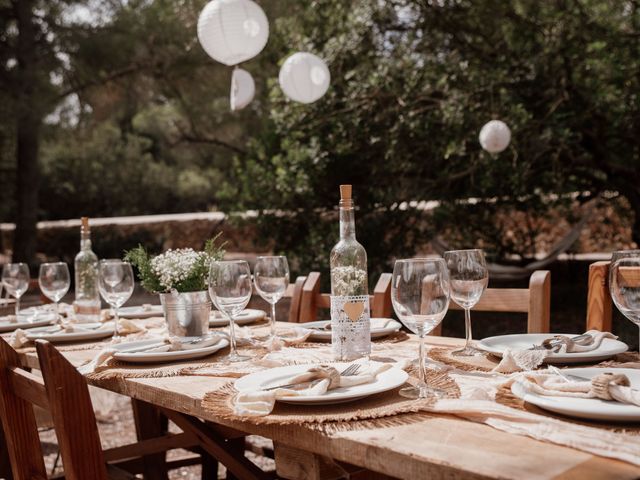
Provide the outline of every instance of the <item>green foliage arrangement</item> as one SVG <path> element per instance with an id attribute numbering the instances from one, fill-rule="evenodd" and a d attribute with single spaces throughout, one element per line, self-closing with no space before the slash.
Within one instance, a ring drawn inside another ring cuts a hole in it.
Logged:
<path id="1" fill-rule="evenodd" d="M 124 259 L 136 267 L 143 287 L 151 293 L 167 293 L 175 290 L 180 293 L 206 290 L 209 271 L 212 262 L 223 259 L 225 253 L 223 244 L 217 245 L 220 233 L 213 238 L 206 241 L 204 251 L 196 251 L 190 248 L 183 249 L 169 250 L 157 256 L 151 256 L 142 245 L 126 252 Z"/>

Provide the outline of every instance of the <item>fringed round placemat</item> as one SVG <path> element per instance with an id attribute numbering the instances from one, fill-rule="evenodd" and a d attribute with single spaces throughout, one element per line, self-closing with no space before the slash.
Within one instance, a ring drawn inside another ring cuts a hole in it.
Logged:
<path id="1" fill-rule="evenodd" d="M 426 410 L 436 400 L 432 398 L 422 399 L 408 399 L 399 395 L 398 388 L 390 391 L 374 395 L 348 403 L 327 405 L 296 405 L 277 402 L 272 413 L 262 417 L 251 417 L 252 424 L 275 424 L 279 425 L 294 424 L 322 424 L 330 422 L 339 423 L 378 419 L 385 419 L 380 425 L 403 424 L 410 420 L 401 414 L 414 413 Z M 231 381 L 216 391 L 207 393 L 202 401 L 202 405 L 205 410 L 219 418 L 240 421 L 246 421 L 248 417 L 234 414 L 233 402 L 237 393 Z M 461 395 L 458 386 L 450 377 L 440 372 L 428 371 L 428 385 L 444 390 L 449 398 L 457 398 Z M 410 376 L 409 383 L 415 384 L 416 379 Z M 333 425 L 334 430 L 342 427 Z"/>
<path id="2" fill-rule="evenodd" d="M 430 348 L 427 355 L 434 360 L 457 368 L 461 370 L 473 372 L 473 371 L 490 372 L 498 365 L 499 360 L 489 354 L 465 357 L 452 355 L 452 352 L 458 348 Z"/>
<path id="3" fill-rule="evenodd" d="M 640 426 L 636 423 L 617 423 L 613 425 L 610 423 L 595 421 L 589 421 L 572 418 L 545 410 L 529 403 L 517 397 L 512 393 L 511 388 L 513 381 L 509 381 L 497 389 L 495 400 L 496 402 L 505 406 L 534 414 L 552 418 L 569 423 L 577 424 L 627 434 L 640 436 Z"/>

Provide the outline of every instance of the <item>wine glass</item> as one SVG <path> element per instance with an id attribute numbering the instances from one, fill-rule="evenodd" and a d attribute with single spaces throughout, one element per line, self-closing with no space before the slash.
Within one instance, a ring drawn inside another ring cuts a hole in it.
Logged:
<path id="1" fill-rule="evenodd" d="M 54 303 L 55 309 L 56 322 L 60 321 L 59 308 L 59 302 L 69 290 L 70 284 L 70 276 L 67 264 L 62 262 L 54 262 L 52 263 L 44 263 L 40 265 L 38 281 L 40 288 L 44 295 Z"/>
<path id="2" fill-rule="evenodd" d="M 626 251 L 618 251 L 613 253 L 609 270 L 609 286 L 611 296 L 616 306 L 623 315 L 634 323 L 640 328 L 640 250 L 628 250 Z M 640 335 L 639 337 L 639 349 L 640 347 Z"/>
<path id="3" fill-rule="evenodd" d="M 135 285 L 132 267 L 129 263 L 118 259 L 106 259 L 100 261 L 98 266 L 99 276 L 99 290 L 102 297 L 113 309 L 115 318 L 114 323 L 115 331 L 114 338 L 120 337 L 119 322 L 119 308 L 131 297 Z"/>
<path id="4" fill-rule="evenodd" d="M 468 250 L 462 250 L 448 251 L 443 254 L 449 271 L 451 294 L 451 298 L 465 310 L 465 333 L 466 341 L 464 347 L 453 351 L 451 355 L 460 356 L 476 356 L 484 353 L 472 345 L 472 334 L 470 314 L 471 308 L 477 304 L 488 284 L 488 271 L 483 251 L 479 249 L 472 249 Z"/>
<path id="5" fill-rule="evenodd" d="M 419 385 L 404 388 L 399 391 L 401 395 L 408 398 L 423 398 L 433 396 L 440 397 L 444 395 L 444 391 L 427 386 L 425 360 L 426 356 L 424 339 L 443 319 L 448 309 L 449 303 L 449 274 L 444 260 L 440 258 L 414 258 L 416 259 L 396 260 L 392 280 L 391 299 L 396 314 L 405 326 L 419 337 L 419 356 L 418 360 L 419 380 Z"/>
<path id="6" fill-rule="evenodd" d="M 276 336 L 276 304 L 283 296 L 289 283 L 289 269 L 287 260 L 285 256 L 258 256 L 254 271 L 254 281 L 257 292 L 263 299 L 271 305 L 271 321 L 270 325 L 272 338 Z"/>
<path id="7" fill-rule="evenodd" d="M 210 269 L 209 282 L 209 293 L 215 306 L 229 318 L 231 351 L 227 358 L 229 362 L 247 361 L 251 357 L 244 355 L 239 355 L 236 348 L 235 327 L 234 317 L 244 310 L 249 302 L 252 295 L 251 274 L 248 262 L 242 260 L 220 261 L 212 262 Z"/>
<path id="8" fill-rule="evenodd" d="M 30 278 L 29 269 L 26 263 L 12 263 L 4 265 L 2 273 L 2 283 L 9 294 L 16 298 L 15 311 L 15 316 L 18 317 L 20 306 L 20 297 L 28 290 Z"/>

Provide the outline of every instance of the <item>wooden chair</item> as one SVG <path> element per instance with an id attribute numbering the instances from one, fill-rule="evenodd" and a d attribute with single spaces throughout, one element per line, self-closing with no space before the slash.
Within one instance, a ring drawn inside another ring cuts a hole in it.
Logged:
<path id="1" fill-rule="evenodd" d="M 311 272 L 305 277 L 299 277 L 296 282 L 296 289 L 292 297 L 292 307 L 289 321 L 296 323 L 304 323 L 317 320 L 318 316 L 317 313 L 318 309 L 330 309 L 330 294 L 320 292 L 320 272 Z M 380 277 L 374 289 L 373 295 L 370 295 L 370 313 L 372 318 L 378 317 L 383 318 L 390 317 L 392 313 L 391 296 L 391 274 L 383 273 Z"/>
<path id="2" fill-rule="evenodd" d="M 143 471 L 142 456 L 166 452 L 170 448 L 186 448 L 198 444 L 195 436 L 187 433 L 173 434 L 103 451 L 101 445 L 87 384 L 81 374 L 48 342 L 38 341 L 36 346 L 43 377 L 39 377 L 21 367 L 18 354 L 6 341 L 0 338 L 0 417 L 14 480 L 47 478 L 33 406 L 42 408 L 51 412 L 67 479 L 79 479 L 133 478 L 132 473 Z M 182 466 L 184 462 L 167 462 L 166 468 L 176 468 Z M 131 472 L 116 467 L 121 466 Z"/>
<path id="3" fill-rule="evenodd" d="M 611 331 L 612 327 L 612 299 L 609 290 L 609 261 L 599 261 L 593 263 L 589 266 L 588 281 L 587 312 L 586 324 L 588 330 L 594 329 L 602 331 Z"/>
<path id="4" fill-rule="evenodd" d="M 508 288 L 503 289 L 491 288 L 486 289 L 480 300 L 473 309 L 474 311 L 493 312 L 509 312 L 528 313 L 527 328 L 527 333 L 548 333 L 550 329 L 550 271 L 535 271 L 531 276 L 528 288 Z M 452 300 L 449 307 L 450 310 L 461 310 L 463 309 Z M 430 335 L 441 335 L 442 323 Z"/>

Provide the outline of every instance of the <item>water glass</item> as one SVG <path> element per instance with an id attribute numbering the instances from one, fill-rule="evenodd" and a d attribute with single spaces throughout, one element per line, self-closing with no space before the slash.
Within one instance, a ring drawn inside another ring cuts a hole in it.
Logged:
<path id="1" fill-rule="evenodd" d="M 30 278 L 29 269 L 27 263 L 12 263 L 4 265 L 2 273 L 2 284 L 9 294 L 16 298 L 15 311 L 16 318 L 18 316 L 20 307 L 20 297 L 28 290 Z"/>
<path id="2" fill-rule="evenodd" d="M 252 292 L 251 272 L 248 263 L 242 260 L 234 261 L 216 261 L 211 264 L 209 278 L 209 293 L 212 300 L 217 309 L 228 317 L 229 323 L 231 349 L 227 359 L 230 362 L 246 361 L 252 357 L 244 355 L 239 355 L 236 348 L 235 327 L 234 317 L 244 310 L 250 301 Z"/>
<path id="3" fill-rule="evenodd" d="M 289 269 L 287 260 L 285 256 L 259 256 L 256 263 L 254 271 L 254 281 L 257 292 L 263 299 L 271 305 L 271 336 L 276 337 L 276 304 L 283 296 L 289 284 Z"/>
<path id="4" fill-rule="evenodd" d="M 463 348 L 453 351 L 451 355 L 460 356 L 473 356 L 484 354 L 472 345 L 472 334 L 470 312 L 471 308 L 476 305 L 487 287 L 489 274 L 483 251 L 478 249 L 447 251 L 444 256 L 449 272 L 450 278 L 451 298 L 465 310 L 465 344 Z"/>
<path id="5" fill-rule="evenodd" d="M 634 323 L 640 328 L 640 250 L 628 250 L 626 251 L 618 251 L 613 253 L 609 270 L 609 285 L 611 297 L 616 306 L 623 315 Z M 639 349 L 640 347 L 640 334 L 639 336 Z"/>
<path id="6" fill-rule="evenodd" d="M 391 298 L 395 313 L 403 324 L 419 337 L 419 356 L 418 361 L 419 385 L 401 389 L 399 393 L 403 396 L 410 398 L 423 398 L 433 396 L 439 397 L 444 395 L 444 391 L 428 386 L 426 376 L 426 356 L 424 339 L 443 319 L 448 309 L 449 303 L 449 274 L 444 260 L 437 258 L 422 259 L 417 258 L 396 261 L 392 278 Z"/>
<path id="7" fill-rule="evenodd" d="M 42 293 L 54 303 L 55 307 L 56 322 L 60 320 L 59 311 L 59 302 L 69 290 L 70 286 L 70 276 L 67 264 L 62 262 L 55 262 L 51 263 L 44 263 L 40 265 L 38 281 Z"/>
<path id="8" fill-rule="evenodd" d="M 114 312 L 114 327 L 115 329 L 114 338 L 120 337 L 119 320 L 119 309 L 131 296 L 133 292 L 135 284 L 133 272 L 131 265 L 127 262 L 117 259 L 108 259 L 100 261 L 98 265 L 99 279 L 99 290 L 102 297 L 112 308 Z"/>

